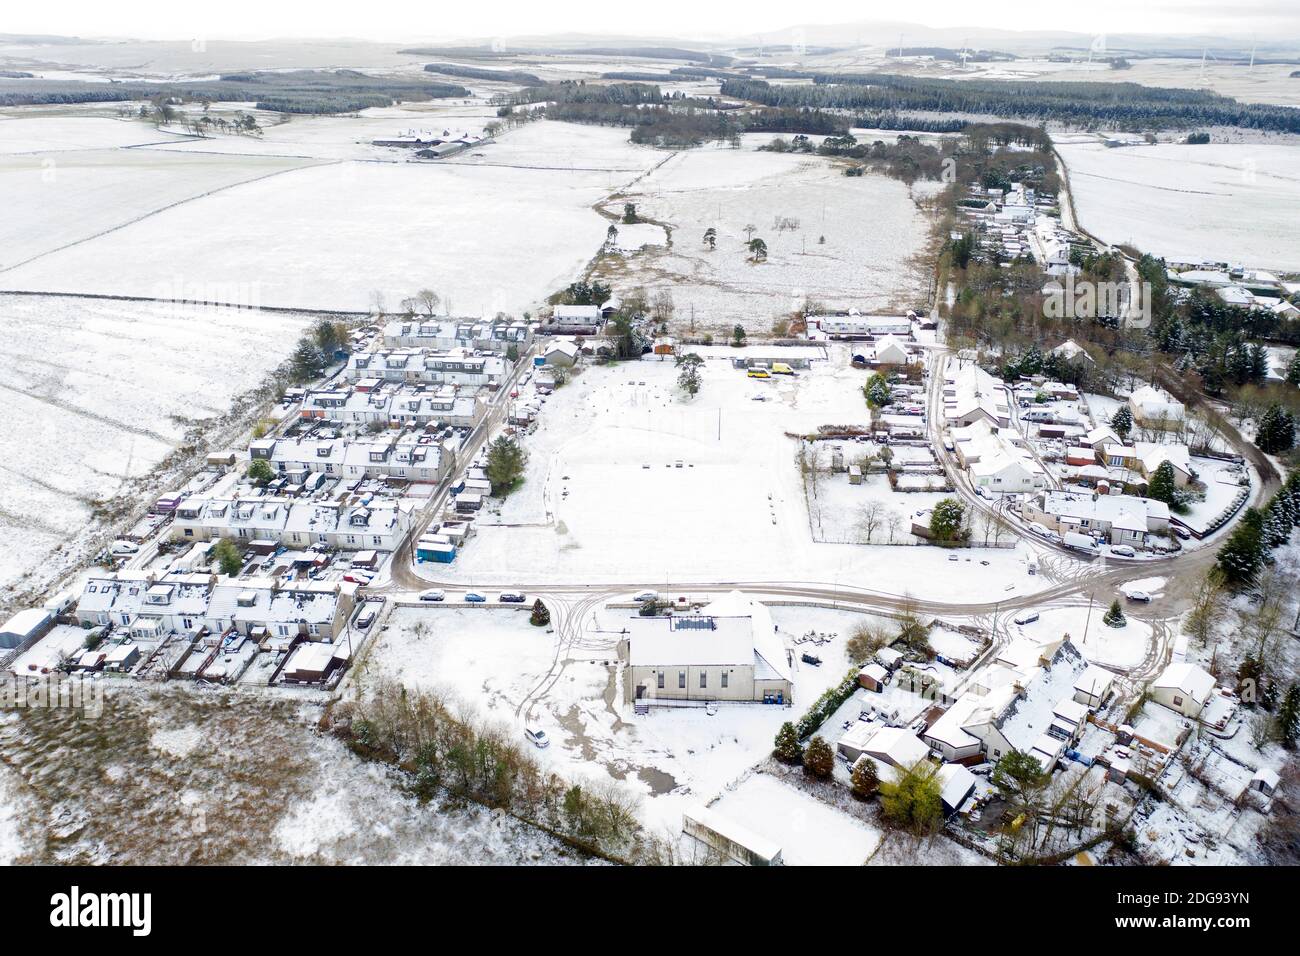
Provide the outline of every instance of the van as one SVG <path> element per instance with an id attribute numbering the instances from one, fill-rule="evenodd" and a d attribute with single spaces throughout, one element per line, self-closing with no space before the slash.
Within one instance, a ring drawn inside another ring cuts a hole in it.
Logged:
<path id="1" fill-rule="evenodd" d="M 1014 623 L 1018 625 L 1027 625 L 1038 621 L 1041 615 L 1036 611 L 1024 611 L 1017 615 L 1013 619 Z"/>
<path id="2" fill-rule="evenodd" d="M 110 551 L 115 555 L 131 555 L 139 552 L 139 546 L 133 542 L 125 540 L 117 540 L 112 543 Z"/>
<path id="3" fill-rule="evenodd" d="M 771 367 L 771 371 L 773 374 L 794 375 L 794 370 L 788 364 L 779 362 L 774 362 Z"/>
<path id="4" fill-rule="evenodd" d="M 762 367 L 752 367 L 747 370 L 747 377 L 759 379 L 767 379 L 771 377 L 767 369 Z"/>

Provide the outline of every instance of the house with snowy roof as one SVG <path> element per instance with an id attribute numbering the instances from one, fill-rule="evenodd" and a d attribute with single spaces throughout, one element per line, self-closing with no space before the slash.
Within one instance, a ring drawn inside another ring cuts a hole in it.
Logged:
<path id="1" fill-rule="evenodd" d="M 1187 662 L 1177 662 L 1169 664 L 1149 687 L 1151 699 L 1184 716 L 1194 718 L 1199 715 L 1216 688 L 1215 678 L 1201 667 Z"/>
<path id="2" fill-rule="evenodd" d="M 1151 386 L 1144 386 L 1131 393 L 1128 403 L 1135 424 L 1150 428 L 1170 428 L 1179 426 L 1183 422 L 1186 412 L 1185 406 L 1167 393 Z"/>

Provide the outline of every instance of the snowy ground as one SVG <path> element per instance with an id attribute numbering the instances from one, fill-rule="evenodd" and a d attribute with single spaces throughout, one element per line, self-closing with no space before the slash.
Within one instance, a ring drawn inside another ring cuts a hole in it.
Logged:
<path id="1" fill-rule="evenodd" d="M 1300 201 L 1300 147 L 1294 145 L 1212 144 L 1195 146 L 1168 144 L 1108 148 L 1098 142 L 1062 143 L 1058 148 L 1067 165 L 1080 224 L 1109 243 L 1129 243 L 1155 255 L 1179 261 L 1226 261 L 1261 268 L 1300 269 L 1300 254 L 1295 243 L 1292 211 Z"/>
<path id="2" fill-rule="evenodd" d="M 1126 612 L 1127 624 L 1124 628 L 1111 628 L 1101 622 L 1109 606 L 1109 598 L 1104 605 L 1099 598 L 1090 611 L 1087 604 L 1041 610 L 1039 621 L 1024 625 L 1010 625 L 1013 636 L 1018 632 L 1034 638 L 1048 639 L 1068 635 L 1074 645 L 1088 659 L 1111 667 L 1130 668 L 1142 662 L 1149 647 L 1152 631 L 1151 626 L 1133 616 L 1136 605 L 1127 605 L 1122 595 L 1116 594 Z"/>
<path id="3" fill-rule="evenodd" d="M 882 310 L 913 306 L 922 289 L 911 257 L 922 251 L 927 233 L 925 221 L 905 183 L 881 176 L 846 177 L 825 158 L 755 151 L 748 143 L 741 149 L 714 147 L 677 153 L 611 203 L 611 211 L 620 212 L 624 201 L 635 202 L 639 215 L 667 224 L 672 230 L 672 248 L 648 249 L 640 255 L 603 264 L 598 272 L 617 284 L 671 289 L 679 326 L 693 320 L 697 328 L 728 329 L 737 322 L 762 332 L 810 296 L 827 306 Z M 745 247 L 750 224 L 769 249 L 766 263 L 751 263 Z M 702 238 L 707 228 L 717 229 L 717 248 L 709 251 Z M 798 229 L 777 229 L 776 217 L 798 221 Z"/>
<path id="4" fill-rule="evenodd" d="M 513 132 L 460 163 L 367 162 L 348 159 L 291 170 L 301 159 L 237 158 L 228 154 L 180 159 L 181 153 L 208 153 L 198 143 L 156 152 L 158 166 L 183 170 L 177 190 L 201 192 L 204 177 L 243 176 L 252 180 L 172 207 L 159 201 L 156 212 L 126 226 L 0 274 L 0 285 L 8 289 L 89 292 L 155 296 L 173 279 L 200 286 L 237 283 L 254 287 L 262 305 L 357 310 L 369 309 L 375 290 L 391 298 L 431 284 L 460 315 L 525 311 L 575 278 L 604 242 L 608 223 L 590 207 L 662 158 L 664 154 L 626 143 L 626 130 L 540 122 Z M 128 176 L 127 165 L 144 162 L 133 152 L 107 175 L 110 180 Z M 280 167 L 289 171 L 255 180 L 254 173 Z M 39 216 L 39 207 L 25 207 L 23 222 Z"/>
<path id="5" fill-rule="evenodd" d="M 839 349 L 831 360 L 797 376 L 754 381 L 724 362 L 706 362 L 701 393 L 688 402 L 677 387 L 673 363 L 653 361 L 588 367 L 548 398 L 527 445 L 530 458 L 524 482 L 506 501 L 498 518 L 481 517 L 476 535 L 450 566 L 419 566 L 416 572 L 441 581 L 524 586 L 531 582 L 653 583 L 665 581 L 814 581 L 951 601 L 990 601 L 1004 594 L 1024 594 L 1048 586 L 1043 577 L 1027 575 L 1025 547 L 971 550 L 958 575 L 942 549 L 814 543 L 810 531 L 802 479 L 795 459 L 797 443 L 784 433 L 807 434 L 822 424 L 867 422 L 860 386 L 865 373 L 850 368 Z M 902 508 L 925 495 L 898 495 Z"/>
<path id="6" fill-rule="evenodd" d="M 267 372 L 289 355 L 306 320 L 300 317 L 235 310 L 195 310 L 130 303 L 56 298 L 0 297 L 0 391 L 6 403 L 6 426 L 0 433 L 0 530 L 21 539 L 24 546 L 6 549 L 0 559 L 0 597 L 32 571 L 69 560 L 92 525 L 94 503 L 125 495 L 132 510 L 144 503 L 133 496 L 133 482 L 150 473 L 200 422 L 216 428 L 239 396 L 261 384 Z"/>
<path id="7" fill-rule="evenodd" d="M 635 716 L 623 702 L 621 685 L 616 680 L 616 640 L 629 611 L 596 609 L 585 614 L 581 637 L 572 641 L 528 624 L 526 612 L 456 608 L 397 608 L 389 618 L 385 629 L 366 657 L 360 679 L 365 683 L 387 676 L 409 687 L 434 688 L 454 696 L 488 719 L 504 723 L 521 735 L 525 724 L 540 726 L 554 741 L 548 749 L 536 751 L 543 763 L 574 779 L 615 779 L 644 797 L 643 817 L 653 832 L 680 832 L 682 810 L 712 798 L 727 784 L 768 756 L 779 724 L 796 718 L 816 697 L 843 678 L 849 666 L 843 647 L 854 625 L 873 619 L 849 611 L 773 606 L 773 620 L 797 650 L 810 650 L 824 661 L 820 667 L 795 663 L 795 708 L 742 704 L 723 705 L 712 717 L 699 708 L 657 708 L 649 716 Z M 810 631 L 835 636 L 817 645 L 795 643 L 793 639 Z"/>

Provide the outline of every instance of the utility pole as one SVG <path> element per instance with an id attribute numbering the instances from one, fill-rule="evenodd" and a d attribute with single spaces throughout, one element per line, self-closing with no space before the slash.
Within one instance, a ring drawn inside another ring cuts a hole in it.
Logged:
<path id="1" fill-rule="evenodd" d="M 1090 624 L 1090 619 L 1093 606 L 1094 595 L 1090 590 L 1089 597 L 1089 602 L 1087 615 L 1085 621 L 1085 628 L 1081 643 L 1086 644 L 1086 639 Z"/>

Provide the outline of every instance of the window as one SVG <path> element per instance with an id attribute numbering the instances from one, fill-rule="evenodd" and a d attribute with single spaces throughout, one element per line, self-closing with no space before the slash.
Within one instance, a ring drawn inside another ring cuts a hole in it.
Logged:
<path id="1" fill-rule="evenodd" d="M 663 672 L 659 672 L 657 676 L 657 689 L 664 689 L 665 685 L 665 675 Z"/>
<path id="2" fill-rule="evenodd" d="M 1174 706 L 1178 707 L 1182 706 L 1184 702 L 1182 697 L 1175 695 L 1173 698 L 1173 702 Z"/>
<path id="3" fill-rule="evenodd" d="M 708 685 L 707 684 L 707 672 L 701 671 L 699 675 L 699 685 L 701 689 L 706 689 Z"/>
<path id="4" fill-rule="evenodd" d="M 683 671 L 679 671 L 679 680 L 678 685 L 679 689 L 686 689 L 686 671 L 682 670 Z"/>
<path id="5" fill-rule="evenodd" d="M 720 680 L 721 688 L 724 689 L 728 688 L 729 684 L 729 675 L 727 671 L 722 671 Z"/>

